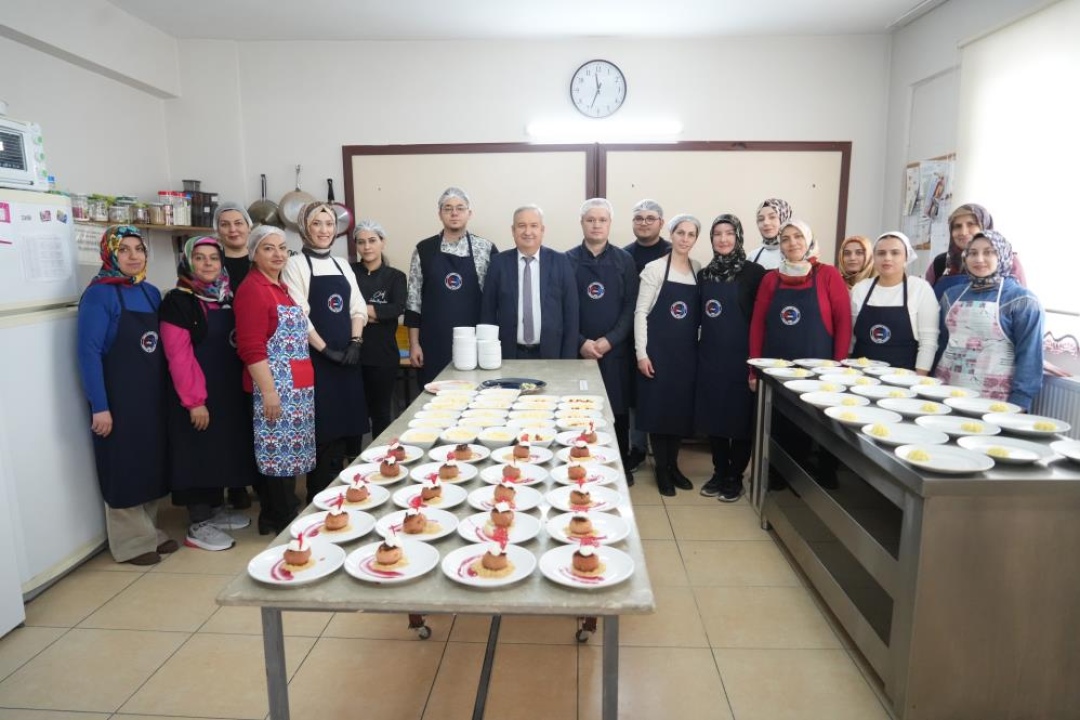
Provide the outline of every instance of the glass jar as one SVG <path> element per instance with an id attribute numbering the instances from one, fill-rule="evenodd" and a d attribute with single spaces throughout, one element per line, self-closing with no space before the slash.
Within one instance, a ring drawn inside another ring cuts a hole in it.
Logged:
<path id="1" fill-rule="evenodd" d="M 89 199 L 87 195 L 83 194 L 74 194 L 71 196 L 72 208 L 72 215 L 75 220 L 84 221 L 90 220 L 89 203 Z"/>
<path id="2" fill-rule="evenodd" d="M 131 206 L 127 205 L 115 204 L 108 207 L 108 222 L 115 224 L 131 224 Z"/>
<path id="3" fill-rule="evenodd" d="M 132 206 L 132 218 L 134 223 L 144 225 L 149 224 L 149 207 L 145 204 L 139 203 Z"/>
<path id="4" fill-rule="evenodd" d="M 108 213 L 108 202 L 103 197 L 91 197 L 88 204 L 89 214 L 89 219 L 94 222 L 108 222 L 109 218 Z"/>
<path id="5" fill-rule="evenodd" d="M 158 203 L 152 203 L 148 206 L 149 216 L 149 224 L 154 225 L 163 225 L 165 224 L 163 204 Z"/>

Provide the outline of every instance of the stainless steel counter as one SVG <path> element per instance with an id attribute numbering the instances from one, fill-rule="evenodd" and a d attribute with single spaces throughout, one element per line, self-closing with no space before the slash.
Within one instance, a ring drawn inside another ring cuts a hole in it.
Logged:
<path id="1" fill-rule="evenodd" d="M 808 405 L 774 378 L 766 377 L 760 395 L 752 499 L 765 525 L 772 527 L 880 677 L 895 716 L 904 720 L 951 718 L 1007 718 L 1074 719 L 1080 717 L 1080 640 L 1080 466 L 1064 459 L 1024 466 L 1001 466 L 968 477 L 923 473 L 900 461 L 888 447 L 881 447 Z M 788 484 L 783 490 L 767 489 L 769 469 Z"/>
<path id="2" fill-rule="evenodd" d="M 342 570 L 315 584 L 294 588 L 273 587 L 258 583 L 243 572 L 218 595 L 219 604 L 262 607 L 271 713 L 275 720 L 289 718 L 280 622 L 281 610 L 362 611 L 417 613 L 510 614 L 604 616 L 604 670 L 603 717 L 614 719 L 617 709 L 618 615 L 654 612 L 655 604 L 627 486 L 621 475 L 615 487 L 623 497 L 617 512 L 632 526 L 630 536 L 615 547 L 629 554 L 635 564 L 635 572 L 626 582 L 606 589 L 576 590 L 552 583 L 536 571 L 525 580 L 504 588 L 481 590 L 465 587 L 447 578 L 438 568 L 405 585 L 382 586 L 360 582 Z M 477 382 L 500 377 L 525 377 L 545 380 L 544 395 L 597 394 L 607 397 L 596 362 L 581 360 L 537 361 L 505 361 L 498 371 L 443 371 L 438 380 L 463 379 Z M 374 441 L 377 445 L 403 433 L 414 412 L 434 396 L 424 393 Z M 559 544 L 542 531 L 539 537 L 523 545 L 538 557 Z M 443 555 L 468 543 L 455 533 L 432 543 Z M 370 512 L 378 517 L 400 509 L 388 503 Z M 345 545 L 347 551 L 372 541 L 372 535 Z M 465 504 L 453 510 L 460 517 L 476 512 Z M 546 493 L 554 484 L 550 479 L 536 488 Z M 461 485 L 470 490 L 483 484 L 477 479 Z M 285 531 L 273 543 L 284 544 L 290 539 Z M 614 419 L 605 405 L 604 416 L 610 425 Z M 497 634 L 498 622 L 493 622 L 493 634 Z"/>

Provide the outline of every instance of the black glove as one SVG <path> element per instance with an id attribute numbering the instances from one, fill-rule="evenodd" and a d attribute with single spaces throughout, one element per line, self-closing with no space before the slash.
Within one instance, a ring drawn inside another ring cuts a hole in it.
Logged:
<path id="1" fill-rule="evenodd" d="M 340 364 L 343 364 L 345 359 L 345 351 L 333 349 L 326 345 L 321 352 L 325 357 L 333 362 Z"/>
<path id="2" fill-rule="evenodd" d="M 341 364 L 349 367 L 358 365 L 360 362 L 362 339 L 358 338 L 354 338 L 349 342 L 344 351 L 344 357 Z"/>

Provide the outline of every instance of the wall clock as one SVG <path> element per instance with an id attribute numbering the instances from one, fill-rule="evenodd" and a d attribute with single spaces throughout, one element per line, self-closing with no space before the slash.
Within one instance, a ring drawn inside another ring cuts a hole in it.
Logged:
<path id="1" fill-rule="evenodd" d="M 576 109 L 584 115 L 594 118 L 604 118 L 610 116 L 620 108 L 626 98 L 626 82 L 622 71 L 612 62 L 600 59 L 595 59 L 582 64 L 573 74 L 570 85 L 570 97 Z"/>

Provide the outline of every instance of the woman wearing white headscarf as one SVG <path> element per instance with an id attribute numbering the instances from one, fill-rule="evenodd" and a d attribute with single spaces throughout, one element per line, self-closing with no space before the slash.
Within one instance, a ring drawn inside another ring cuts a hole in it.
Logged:
<path id="1" fill-rule="evenodd" d="M 872 248 L 873 268 L 878 277 L 862 279 L 851 290 L 851 308 L 853 320 L 853 356 L 883 361 L 895 367 L 914 369 L 921 375 L 926 375 L 932 367 L 938 341 L 938 307 L 932 286 L 921 278 L 906 275 L 906 269 L 917 257 L 907 236 L 899 232 L 889 232 L 878 237 Z"/>

